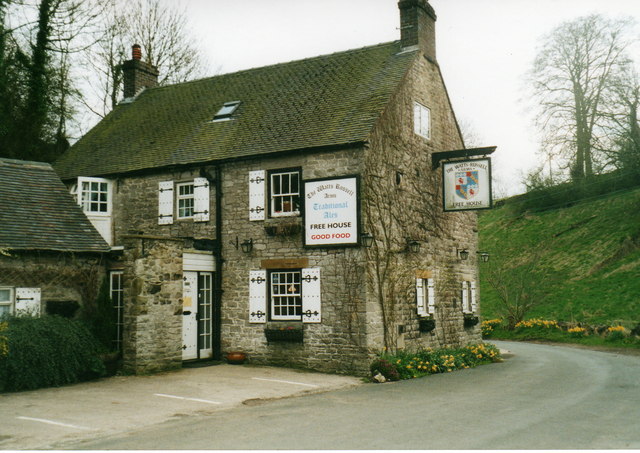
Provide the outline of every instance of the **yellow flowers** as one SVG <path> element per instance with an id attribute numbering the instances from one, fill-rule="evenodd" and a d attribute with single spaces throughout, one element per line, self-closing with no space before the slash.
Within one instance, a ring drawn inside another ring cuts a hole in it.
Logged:
<path id="1" fill-rule="evenodd" d="M 515 326 L 517 328 L 533 328 L 537 327 L 550 328 L 559 328 L 557 321 L 553 320 L 545 320 L 537 318 L 532 319 L 518 322 Z"/>
<path id="2" fill-rule="evenodd" d="M 485 336 L 490 336 L 493 331 L 495 327 L 502 324 L 502 319 L 494 319 L 490 320 L 486 320 L 481 323 L 482 335 Z"/>
<path id="3" fill-rule="evenodd" d="M 619 325 L 619 326 L 608 327 L 607 331 L 611 333 L 614 332 L 618 332 L 623 333 L 625 332 L 625 328 L 624 327 Z"/>

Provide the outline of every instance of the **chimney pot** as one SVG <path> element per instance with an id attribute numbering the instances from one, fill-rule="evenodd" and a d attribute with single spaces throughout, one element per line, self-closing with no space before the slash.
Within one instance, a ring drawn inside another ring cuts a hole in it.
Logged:
<path id="1" fill-rule="evenodd" d="M 141 60 L 142 54 L 141 50 L 141 46 L 137 44 L 134 44 L 132 47 L 132 59 L 137 60 Z"/>

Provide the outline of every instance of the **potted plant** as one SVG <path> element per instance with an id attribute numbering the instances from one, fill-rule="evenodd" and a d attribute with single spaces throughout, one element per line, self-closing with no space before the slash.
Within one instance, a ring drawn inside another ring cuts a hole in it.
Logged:
<path id="1" fill-rule="evenodd" d="M 244 352 L 238 351 L 231 351 L 226 354 L 226 359 L 229 364 L 242 364 L 246 361 L 247 357 L 247 356 Z"/>

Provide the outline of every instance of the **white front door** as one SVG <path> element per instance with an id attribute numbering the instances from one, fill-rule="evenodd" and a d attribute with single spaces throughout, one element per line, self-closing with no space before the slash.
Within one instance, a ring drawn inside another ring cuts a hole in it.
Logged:
<path id="1" fill-rule="evenodd" d="M 183 342 L 182 351 L 182 360 L 198 359 L 198 354 L 197 344 L 198 342 L 198 322 L 197 318 L 198 308 L 198 272 L 185 271 L 183 274 L 183 299 L 182 336 Z"/>

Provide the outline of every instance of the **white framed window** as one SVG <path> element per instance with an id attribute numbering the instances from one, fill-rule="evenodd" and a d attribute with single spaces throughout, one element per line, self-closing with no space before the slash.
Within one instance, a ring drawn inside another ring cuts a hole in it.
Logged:
<path id="1" fill-rule="evenodd" d="M 115 313 L 115 317 L 116 335 L 113 341 L 116 350 L 122 350 L 124 318 L 124 307 L 123 298 L 124 294 L 123 279 L 123 271 L 119 270 L 110 272 L 110 295 Z"/>
<path id="2" fill-rule="evenodd" d="M 249 271 L 249 323 L 264 323 L 268 320 L 275 321 L 300 320 L 304 323 L 321 323 L 322 319 L 321 286 L 321 268 L 305 268 L 301 269 L 291 269 L 271 270 L 263 269 Z"/>
<path id="3" fill-rule="evenodd" d="M 12 314 L 14 310 L 14 292 L 13 288 L 7 287 L 0 287 L 0 320 L 4 317 Z"/>
<path id="4" fill-rule="evenodd" d="M 270 293 L 270 316 L 272 320 L 300 320 L 302 316 L 302 295 L 301 274 L 301 270 L 288 270 L 286 271 L 271 271 L 269 277 L 270 285 L 269 289 Z"/>
<path id="5" fill-rule="evenodd" d="M 416 278 L 416 288 L 417 312 L 419 316 L 432 316 L 435 312 L 435 283 L 433 278 Z"/>
<path id="6" fill-rule="evenodd" d="M 269 172 L 269 185 L 270 213 L 272 217 L 296 216 L 300 214 L 300 171 L 296 169 L 295 170 L 275 171 Z"/>
<path id="7" fill-rule="evenodd" d="M 190 219 L 194 217 L 195 198 L 194 189 L 194 182 L 188 182 L 186 183 L 182 183 L 176 184 L 177 219 Z"/>
<path id="8" fill-rule="evenodd" d="M 112 182 L 106 179 L 89 177 L 78 177 L 77 186 L 71 188 L 71 192 L 74 197 L 85 213 L 95 215 L 110 215 L 112 202 Z"/>
<path id="9" fill-rule="evenodd" d="M 430 140 L 430 109 L 427 107 L 417 102 L 414 102 L 414 132 L 418 135 Z"/>

